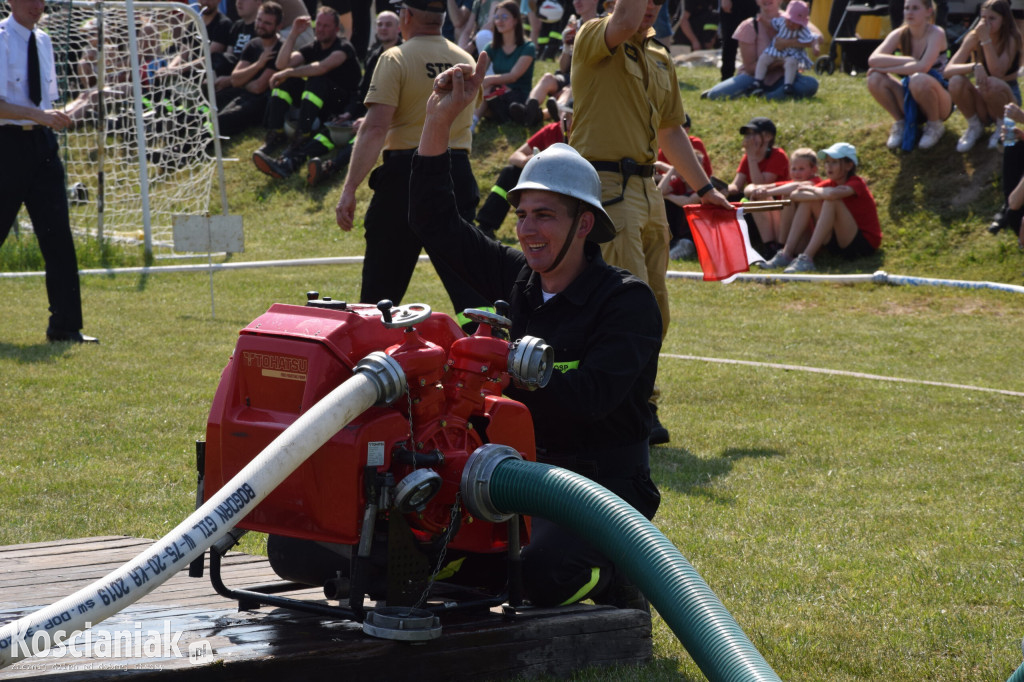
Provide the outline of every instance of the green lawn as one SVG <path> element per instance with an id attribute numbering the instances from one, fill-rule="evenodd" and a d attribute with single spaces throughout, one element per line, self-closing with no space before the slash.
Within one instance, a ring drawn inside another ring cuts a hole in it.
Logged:
<path id="1" fill-rule="evenodd" d="M 991 392 L 670 357 L 680 355 L 791 365 L 1024 392 L 1019 364 L 1024 298 L 1015 293 L 873 285 L 712 283 L 670 280 L 673 316 L 661 363 L 662 417 L 673 436 L 669 447 L 656 448 L 651 457 L 664 502 L 654 522 L 686 555 L 784 680 L 1004 680 L 1020 665 L 1024 606 L 1020 489 L 1024 470 L 1024 398 Z M 215 317 L 206 274 L 92 275 L 82 279 L 87 332 L 101 337 L 100 347 L 48 346 L 44 340 L 46 298 L 40 278 L 0 280 L 0 545 L 106 534 L 160 537 L 189 513 L 194 505 L 194 440 L 203 437 L 209 405 L 239 330 L 274 302 L 302 303 L 306 290 L 353 300 L 358 290 L 359 266 L 245 270 L 214 275 Z M 888 124 L 867 100 L 862 78 L 826 76 L 817 99 L 769 105 L 751 100 L 713 104 L 696 96 L 714 81 L 714 71 L 683 70 L 685 102 L 723 178 L 738 164 L 738 126 L 757 113 L 772 116 L 788 149 L 847 140 L 857 145 L 882 214 L 885 248 L 874 260 L 849 265 L 824 261 L 828 269 L 1021 282 L 1024 261 L 1007 235 L 992 238 L 983 228 L 996 205 L 998 154 L 981 149 L 962 157 L 952 150 L 964 122 L 954 118 L 938 148 L 900 157 L 883 149 Z M 228 148 L 241 162 L 228 165 L 233 210 L 245 216 L 247 251 L 231 260 L 360 254 L 362 234 L 342 234 L 332 222 L 340 181 L 309 193 L 298 178 L 279 184 L 264 178 L 246 161 L 258 142 L 252 134 Z M 662 620 L 655 619 L 655 661 L 641 670 L 587 672 L 579 680 L 703 678 Z M 484 127 L 473 159 L 485 189 L 513 145 L 503 137 L 520 131 Z M 429 265 L 420 265 L 407 299 L 451 311 Z M 4 269 L 17 269 L 11 238 L 0 252 Z M 107 258 L 95 247 L 84 249 L 90 266 Z M 136 262 L 138 253 L 118 252 L 118 262 Z"/>

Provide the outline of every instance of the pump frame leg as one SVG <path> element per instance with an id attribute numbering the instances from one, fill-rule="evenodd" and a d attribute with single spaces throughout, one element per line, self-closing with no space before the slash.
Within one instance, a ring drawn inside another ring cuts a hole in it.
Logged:
<path id="1" fill-rule="evenodd" d="M 231 589 L 223 581 L 221 573 L 221 556 L 211 549 L 209 571 L 212 586 L 219 595 L 237 601 L 240 611 L 254 610 L 262 606 L 272 606 L 345 620 L 363 621 L 354 611 L 340 607 L 335 607 L 314 602 L 286 597 L 274 596 L 278 593 L 308 588 L 309 586 L 286 581 L 264 585 L 258 585 L 248 589 Z"/>

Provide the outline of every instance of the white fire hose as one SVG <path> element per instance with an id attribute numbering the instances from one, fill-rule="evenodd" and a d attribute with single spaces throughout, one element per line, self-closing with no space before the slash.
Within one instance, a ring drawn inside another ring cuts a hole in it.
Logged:
<path id="1" fill-rule="evenodd" d="M 0 628 L 0 668 L 37 653 L 85 629 L 86 623 L 95 624 L 115 614 L 148 594 L 198 557 L 224 536 L 298 467 L 342 428 L 374 404 L 393 402 L 405 392 L 405 375 L 398 363 L 383 352 L 377 351 L 370 354 L 357 365 L 354 376 L 333 390 L 294 422 L 204 504 L 165 536 L 126 564 L 64 599 Z"/>

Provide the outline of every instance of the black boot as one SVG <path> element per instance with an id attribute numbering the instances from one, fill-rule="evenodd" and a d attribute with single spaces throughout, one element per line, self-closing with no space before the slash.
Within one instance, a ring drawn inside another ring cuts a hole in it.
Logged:
<path id="1" fill-rule="evenodd" d="M 996 234 L 1005 227 L 1005 212 L 1010 209 L 1005 201 L 1003 205 L 994 215 L 990 224 L 987 229 L 990 234 Z"/>
<path id="2" fill-rule="evenodd" d="M 639 588 L 621 573 L 617 573 L 603 593 L 592 598 L 595 604 L 609 605 L 621 609 L 635 609 L 650 613 L 650 604 Z"/>
<path id="3" fill-rule="evenodd" d="M 1004 228 L 1012 229 L 1015 233 L 1019 232 L 1021 219 L 1024 213 L 1024 209 L 1011 209 L 1008 204 L 1004 203 L 1003 207 L 994 215 L 992 223 L 988 227 L 988 232 L 994 235 Z"/>
<path id="4" fill-rule="evenodd" d="M 556 100 L 552 97 L 548 97 L 545 103 L 546 109 L 549 116 L 553 122 L 557 122 L 561 119 L 559 108 Z"/>
<path id="5" fill-rule="evenodd" d="M 989 233 L 995 235 L 1004 228 L 1008 228 L 1017 233 L 1019 232 L 1022 215 L 1024 215 L 1024 209 L 1012 209 L 1005 202 L 1003 206 L 993 217 L 992 223 L 987 228 Z"/>
<path id="6" fill-rule="evenodd" d="M 257 150 L 267 155 L 273 155 L 276 150 L 284 145 L 288 140 L 287 136 L 283 130 L 271 130 L 266 133 L 264 144 Z"/>
<path id="7" fill-rule="evenodd" d="M 314 157 L 307 162 L 307 185 L 311 187 L 316 185 L 326 177 L 332 165 L 330 160 L 322 160 L 318 157 Z"/>
<path id="8" fill-rule="evenodd" d="M 294 172 L 295 164 L 292 158 L 286 156 L 276 159 L 258 150 L 253 155 L 253 162 L 260 171 L 272 177 L 279 179 L 287 178 Z"/>
<path id="9" fill-rule="evenodd" d="M 512 102 L 509 106 L 508 114 L 510 119 L 515 123 L 521 125 L 526 125 L 525 105 L 518 102 Z"/>
<path id="10" fill-rule="evenodd" d="M 670 440 L 670 435 L 666 427 L 661 424 L 657 414 L 657 406 L 653 403 L 649 403 L 653 421 L 651 431 L 649 437 L 649 445 L 658 445 L 667 444 Z"/>
<path id="11" fill-rule="evenodd" d="M 307 184 L 312 187 L 325 180 L 338 172 L 347 165 L 351 156 L 352 145 L 344 145 L 333 158 L 324 160 L 317 157 L 308 161 L 307 166 Z"/>
<path id="12" fill-rule="evenodd" d="M 539 102 L 535 99 L 531 98 L 526 101 L 524 117 L 526 126 L 532 128 L 541 124 L 543 120 L 543 115 L 541 111 Z"/>

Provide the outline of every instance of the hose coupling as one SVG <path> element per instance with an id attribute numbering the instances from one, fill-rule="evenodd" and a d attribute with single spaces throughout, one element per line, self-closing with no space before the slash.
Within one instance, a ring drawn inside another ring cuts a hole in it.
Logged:
<path id="1" fill-rule="evenodd" d="M 489 488 L 492 475 L 499 465 L 509 459 L 523 459 L 522 455 L 512 447 L 495 443 L 488 443 L 476 449 L 469 457 L 463 470 L 460 487 L 463 502 L 468 510 L 475 518 L 494 523 L 504 522 L 513 517 L 515 513 L 508 513 L 497 508 L 492 501 Z"/>
<path id="2" fill-rule="evenodd" d="M 553 349 L 541 339 L 528 335 L 510 344 L 507 362 L 508 372 L 518 387 L 533 390 L 546 386 L 552 375 L 554 354 Z"/>
<path id="3" fill-rule="evenodd" d="M 403 369 L 395 359 L 381 351 L 374 351 L 362 359 L 356 366 L 354 371 L 365 375 L 373 382 L 377 389 L 378 397 L 377 405 L 390 404 L 402 396 L 406 389 L 406 378 Z"/>

